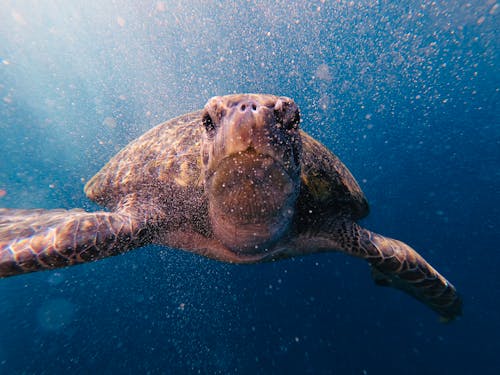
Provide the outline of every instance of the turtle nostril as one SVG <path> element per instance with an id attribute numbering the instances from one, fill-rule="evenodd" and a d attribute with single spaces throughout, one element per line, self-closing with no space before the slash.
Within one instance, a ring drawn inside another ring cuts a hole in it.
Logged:
<path id="1" fill-rule="evenodd" d="M 252 111 L 257 111 L 258 107 L 258 106 L 255 102 L 251 101 L 240 105 L 239 109 L 241 112 Z"/>

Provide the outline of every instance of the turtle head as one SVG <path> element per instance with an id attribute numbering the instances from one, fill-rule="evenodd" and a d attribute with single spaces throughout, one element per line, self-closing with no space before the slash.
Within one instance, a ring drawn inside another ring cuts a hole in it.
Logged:
<path id="1" fill-rule="evenodd" d="M 201 157 L 204 170 L 204 182 L 209 204 L 209 214 L 215 236 L 235 253 L 250 254 L 263 253 L 286 234 L 293 217 L 295 204 L 300 188 L 300 176 L 301 140 L 299 129 L 300 116 L 298 108 L 292 99 L 268 95 L 243 94 L 212 97 L 205 106 L 202 119 L 204 134 L 201 150 Z"/>

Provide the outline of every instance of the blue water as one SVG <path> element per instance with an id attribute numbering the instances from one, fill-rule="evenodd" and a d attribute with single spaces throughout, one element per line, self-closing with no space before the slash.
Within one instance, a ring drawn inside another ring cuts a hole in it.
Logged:
<path id="1" fill-rule="evenodd" d="M 434 312 L 398 291 L 374 286 L 366 263 L 340 254 L 322 254 L 270 264 L 238 266 L 219 263 L 173 249 L 150 247 L 90 264 L 0 280 L 0 374 L 114 373 L 119 374 L 229 373 L 364 374 L 500 374 L 499 344 L 500 330 L 499 226 L 500 210 L 500 136 L 499 3 L 494 0 L 446 1 L 197 1 L 88 1 L 1 2 L 0 18 L 0 207 L 98 208 L 83 195 L 82 185 L 122 146 L 159 122 L 203 106 L 208 97 L 236 92 L 265 92 L 293 97 L 302 110 L 303 127 L 331 148 L 351 168 L 371 203 L 371 214 L 361 224 L 377 232 L 403 240 L 417 249 L 460 290 L 464 300 L 464 317 L 448 325 L 440 324 Z"/>

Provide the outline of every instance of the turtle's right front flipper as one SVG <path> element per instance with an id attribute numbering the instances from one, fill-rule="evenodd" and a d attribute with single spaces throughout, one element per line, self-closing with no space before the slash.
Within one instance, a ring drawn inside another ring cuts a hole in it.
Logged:
<path id="1" fill-rule="evenodd" d="M 326 223 L 321 227 L 303 235 L 295 242 L 293 255 L 325 251 L 340 250 L 350 255 L 362 258 L 368 261 L 372 268 L 372 275 L 377 285 L 394 287 L 407 293 L 422 302 L 435 311 L 447 322 L 462 314 L 462 301 L 454 286 L 433 268 L 427 261 L 408 245 L 400 241 L 383 236 L 361 227 L 354 222 L 340 218 Z"/>
<path id="2" fill-rule="evenodd" d="M 47 269 L 52 269 L 91 261 L 119 254 L 140 246 L 145 243 L 145 233 L 138 222 L 126 213 L 102 212 L 89 213 L 82 210 L 32 210 L 0 209 L 0 278 Z"/>
<path id="3" fill-rule="evenodd" d="M 425 260 L 424 258 L 408 245 L 401 241 L 382 236 L 360 227 L 360 246 L 364 252 L 363 256 L 368 260 L 372 267 L 372 276 L 376 284 L 383 286 L 391 286 L 407 293 L 424 303 L 439 314 L 443 322 L 451 321 L 462 314 L 462 300 L 454 286 Z"/>

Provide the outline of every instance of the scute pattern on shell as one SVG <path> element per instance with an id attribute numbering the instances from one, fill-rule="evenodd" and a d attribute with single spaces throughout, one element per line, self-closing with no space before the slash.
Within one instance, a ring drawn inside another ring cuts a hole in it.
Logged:
<path id="1" fill-rule="evenodd" d="M 304 150 L 301 161 L 301 169 L 302 191 L 298 202 L 299 208 L 306 210 L 303 214 L 310 210 L 334 211 L 350 217 L 355 220 L 365 217 L 369 211 L 368 203 L 360 187 L 350 172 L 337 156 L 335 155 L 319 142 L 304 132 L 301 132 L 302 142 Z"/>
<path id="2" fill-rule="evenodd" d="M 85 192 L 89 198 L 110 209 L 114 209 L 124 197 L 131 193 L 146 198 L 162 196 L 168 191 L 171 200 L 172 188 L 179 190 L 201 188 L 200 144 L 202 139 L 201 110 L 172 119 L 153 128 L 127 146 L 108 162 L 85 186 Z"/>

